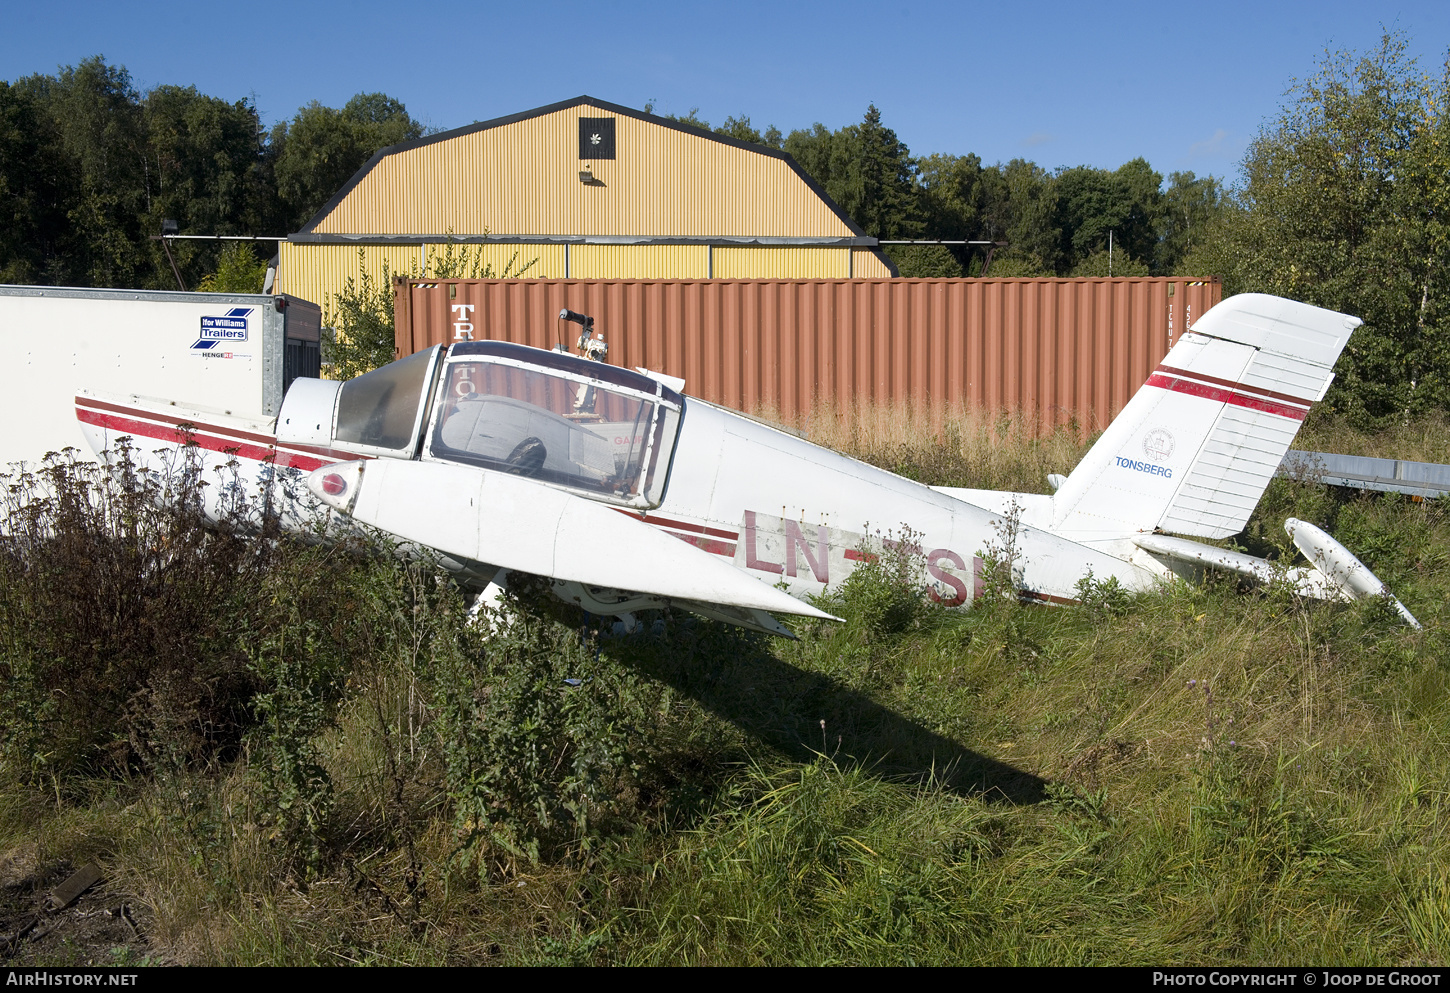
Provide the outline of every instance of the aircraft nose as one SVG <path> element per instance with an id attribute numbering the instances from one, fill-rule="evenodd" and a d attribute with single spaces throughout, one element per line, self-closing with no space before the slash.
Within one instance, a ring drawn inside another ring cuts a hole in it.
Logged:
<path id="1" fill-rule="evenodd" d="M 313 471 L 307 479 L 308 490 L 326 505 L 346 513 L 350 513 L 361 485 L 365 462 L 357 461 L 323 466 Z"/>

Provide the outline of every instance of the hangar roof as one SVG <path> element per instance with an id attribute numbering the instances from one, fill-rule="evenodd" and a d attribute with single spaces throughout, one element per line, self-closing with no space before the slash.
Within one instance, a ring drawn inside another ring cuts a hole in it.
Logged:
<path id="1" fill-rule="evenodd" d="M 377 152 L 290 241 L 379 243 L 426 240 L 540 242 L 584 239 L 591 242 L 827 245 L 873 247 L 877 245 L 784 151 L 742 141 L 582 95 L 563 102 L 394 145 Z M 606 120 L 613 133 L 613 158 L 602 158 L 585 144 Z"/>

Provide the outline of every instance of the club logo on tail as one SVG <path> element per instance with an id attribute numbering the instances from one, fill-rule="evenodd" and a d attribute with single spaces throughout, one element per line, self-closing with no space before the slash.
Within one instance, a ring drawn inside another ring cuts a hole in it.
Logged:
<path id="1" fill-rule="evenodd" d="M 1142 446 L 1145 454 L 1154 462 L 1161 463 L 1167 460 L 1171 456 L 1175 446 L 1173 435 L 1165 429 L 1155 428 L 1147 433 L 1143 440 Z"/>

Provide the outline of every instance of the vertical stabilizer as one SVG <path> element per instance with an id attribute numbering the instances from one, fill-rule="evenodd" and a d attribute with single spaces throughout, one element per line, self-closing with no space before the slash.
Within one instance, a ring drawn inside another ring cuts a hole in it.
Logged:
<path id="1" fill-rule="evenodd" d="M 1185 333 L 1053 497 L 1053 530 L 1083 542 L 1157 530 L 1220 539 L 1242 530 L 1312 404 L 1323 397 L 1333 378 L 1332 367 L 1353 330 L 1363 322 L 1357 318 L 1268 295 L 1244 294 L 1228 298 L 1207 312 Z"/>

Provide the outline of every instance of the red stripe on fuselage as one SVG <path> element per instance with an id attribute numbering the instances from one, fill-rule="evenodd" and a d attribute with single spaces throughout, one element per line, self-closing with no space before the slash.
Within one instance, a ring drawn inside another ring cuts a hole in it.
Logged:
<path id="1" fill-rule="evenodd" d="M 735 554 L 735 544 L 696 534 L 684 534 L 666 528 L 664 532 L 710 553 L 733 558 Z"/>
<path id="2" fill-rule="evenodd" d="M 615 507 L 616 511 L 641 522 L 655 527 L 711 553 L 733 558 L 739 534 L 735 532 L 657 516 L 647 516 L 641 512 Z M 726 539 L 721 541 L 714 538 Z"/>
<path id="3" fill-rule="evenodd" d="M 1022 599 L 1059 605 L 1078 605 L 1081 601 L 1075 599 L 1057 596 L 1029 590 L 1023 590 L 1020 595 Z"/>
<path id="4" fill-rule="evenodd" d="M 374 458 L 366 455 L 308 445 L 293 444 L 278 446 L 274 436 L 197 421 L 193 418 L 188 418 L 140 407 L 112 404 L 89 397 L 77 396 L 74 401 L 78 409 L 85 408 L 116 413 L 128 417 L 138 417 L 178 427 L 185 425 L 192 431 L 206 432 L 256 443 L 279 451 L 305 453 L 317 456 L 323 460 L 321 464 Z M 146 436 L 170 441 L 174 439 L 158 434 L 153 430 Z"/>
<path id="5" fill-rule="evenodd" d="M 281 450 L 269 445 L 265 447 L 237 437 L 222 437 L 200 429 L 188 430 L 178 425 L 184 422 L 156 424 L 84 407 L 77 407 L 77 418 L 83 422 L 122 434 L 136 435 L 172 444 L 194 443 L 203 449 L 255 461 L 310 471 L 342 460 L 335 458 L 321 459 L 314 456 Z"/>
<path id="6" fill-rule="evenodd" d="M 1169 391 L 1201 397 L 1295 420 L 1303 420 L 1307 413 L 1307 406 L 1301 407 L 1271 399 L 1261 391 L 1247 392 L 1240 386 L 1225 387 L 1155 371 L 1144 384 Z"/>
<path id="7" fill-rule="evenodd" d="M 621 508 L 613 508 L 618 512 L 652 525 L 714 536 L 731 541 L 738 541 L 739 533 L 735 531 L 723 530 L 689 522 L 662 517 L 656 515 L 648 516 L 642 512 Z"/>

